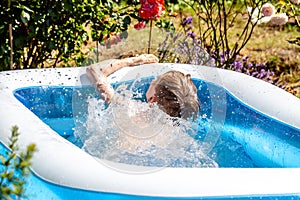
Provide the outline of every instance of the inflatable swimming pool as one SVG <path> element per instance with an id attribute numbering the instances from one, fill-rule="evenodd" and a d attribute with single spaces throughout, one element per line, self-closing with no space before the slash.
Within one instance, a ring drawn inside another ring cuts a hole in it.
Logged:
<path id="1" fill-rule="evenodd" d="M 22 149 L 30 143 L 35 143 L 39 150 L 33 158 L 32 170 L 34 175 L 29 188 L 35 188 L 37 192 L 31 196 L 37 199 L 52 197 L 54 199 L 74 199 L 74 195 L 81 199 L 105 198 L 109 199 L 172 198 L 240 198 L 249 197 L 253 198 L 276 197 L 290 198 L 300 195 L 299 186 L 292 181 L 300 178 L 300 109 L 300 100 L 292 95 L 278 88 L 263 81 L 236 72 L 208 67 L 176 64 L 152 64 L 123 69 L 110 76 L 111 84 L 131 80 L 137 77 L 148 77 L 155 76 L 171 69 L 176 69 L 192 75 L 194 81 L 198 88 L 198 94 L 201 104 L 202 114 L 210 118 L 216 125 L 214 130 L 206 134 L 207 141 L 212 141 L 211 149 L 215 143 L 219 133 L 228 137 L 242 145 L 256 167 L 250 168 L 221 167 L 217 168 L 191 168 L 153 167 L 132 165 L 97 159 L 82 150 L 68 139 L 72 134 L 74 126 L 74 98 L 82 98 L 82 91 L 91 90 L 90 84 L 85 75 L 86 67 L 78 68 L 41 69 L 0 72 L 0 106 L 1 110 L 0 131 L 1 150 L 5 151 L 12 125 L 18 125 L 20 132 L 19 144 Z M 73 91 L 81 91 L 79 96 Z"/>

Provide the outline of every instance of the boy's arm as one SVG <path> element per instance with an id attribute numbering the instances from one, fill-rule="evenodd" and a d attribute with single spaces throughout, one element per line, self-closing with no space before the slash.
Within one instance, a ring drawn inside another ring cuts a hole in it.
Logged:
<path id="1" fill-rule="evenodd" d="M 119 60 L 117 60 L 108 67 L 105 69 L 100 68 L 100 69 L 95 67 L 94 65 L 89 66 L 86 71 L 87 72 L 87 76 L 88 78 L 96 89 L 101 97 L 108 103 L 110 103 L 113 97 L 114 93 L 114 91 L 112 87 L 109 83 L 107 79 L 107 76 L 124 67 L 129 66 L 135 66 L 140 64 L 144 64 L 157 63 L 159 59 L 155 56 L 151 54 L 142 54 L 142 55 L 135 57 L 131 57 Z"/>
<path id="2" fill-rule="evenodd" d="M 136 57 L 131 57 L 123 59 L 117 60 L 108 67 L 102 71 L 105 76 L 108 76 L 113 73 L 124 67 L 140 65 L 143 64 L 158 63 L 159 59 L 155 56 L 152 54 L 143 54 Z"/>
<path id="3" fill-rule="evenodd" d="M 93 85 L 98 92 L 102 99 L 106 101 L 108 103 L 110 103 L 113 97 L 114 93 L 114 91 L 112 87 L 109 83 L 107 79 L 107 76 L 104 75 L 102 71 L 98 69 L 93 65 L 90 65 L 86 70 L 87 76 L 89 80 Z"/>

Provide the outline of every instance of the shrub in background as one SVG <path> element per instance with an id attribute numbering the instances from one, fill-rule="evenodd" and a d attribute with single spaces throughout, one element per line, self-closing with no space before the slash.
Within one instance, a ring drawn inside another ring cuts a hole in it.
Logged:
<path id="1" fill-rule="evenodd" d="M 179 28 L 175 31 L 171 31 L 166 34 L 166 37 L 163 42 L 160 43 L 158 50 L 158 56 L 161 62 L 181 63 L 198 65 L 215 66 L 215 61 L 207 52 L 202 46 L 202 42 L 197 38 L 195 33 L 193 32 L 193 28 L 192 23 L 193 19 L 190 15 L 189 17 L 184 17 Z"/>
<path id="2" fill-rule="evenodd" d="M 184 4 L 192 16 L 196 16 L 195 22 L 193 24 L 196 26 L 197 32 L 195 32 L 196 36 L 201 42 L 201 46 L 215 59 L 215 63 L 217 67 L 230 68 L 232 64 L 250 39 L 255 27 L 258 23 L 252 21 L 252 16 L 255 14 L 253 9 L 251 12 L 247 12 L 248 7 L 260 8 L 267 0 L 239 0 L 235 1 L 229 0 L 215 0 L 217 1 L 205 0 L 196 1 L 192 0 L 181 0 L 181 4 Z M 237 36 L 233 39 L 230 37 L 231 29 L 240 18 L 244 20 L 243 26 L 240 28 L 240 33 L 233 33 Z M 220 52 L 231 52 L 225 56 L 227 56 L 225 63 L 221 61 Z"/>
<path id="3" fill-rule="evenodd" d="M 79 66 L 87 56 L 87 52 L 82 50 L 82 47 L 87 44 L 87 41 L 96 41 L 96 44 L 106 42 L 106 45 L 110 46 L 110 38 L 117 35 L 120 39 L 128 37 L 126 31 L 131 23 L 132 19 L 140 20 L 141 19 L 138 15 L 139 1 L 135 0 L 123 0 L 119 1 L 109 0 L 60 0 L 50 1 L 28 0 L 3 0 L 0 4 L 0 17 L 1 21 L 0 30 L 0 70 L 45 67 L 55 67 L 62 63 L 65 66 Z M 162 20 L 158 25 L 163 26 L 170 25 Z M 88 26 L 88 30 L 84 29 Z"/>
<path id="4" fill-rule="evenodd" d="M 132 7 L 126 5 L 120 8 L 122 5 L 110 0 L 105 1 L 83 0 L 60 0 L 52 1 L 26 0 L 5 0 L 0 2 L 0 17 L 1 21 L 0 30 L 0 70 L 43 67 L 56 67 L 61 61 L 68 65 L 72 59 L 76 66 L 80 64 L 86 56 L 81 49 L 82 45 L 89 39 L 87 32 L 84 28 L 84 24 L 91 24 L 92 40 L 103 41 L 104 37 L 109 37 L 111 33 L 117 32 L 119 30 L 123 31 L 127 29 L 130 19 Z"/>
<path id="5" fill-rule="evenodd" d="M 0 16 L 2 23 L 0 30 L 1 37 L 0 40 L 0 70 L 30 68 L 43 67 L 47 61 L 49 66 L 55 66 L 62 61 L 64 61 L 75 53 L 79 53 L 76 59 L 81 57 L 79 48 L 82 43 L 82 39 L 85 32 L 83 29 L 81 17 L 82 13 L 82 8 L 79 0 L 75 0 L 69 1 L 65 0 L 59 1 L 19 0 L 14 1 L 6 0 L 0 2 L 1 11 Z M 12 58 L 13 66 L 9 66 Z M 11 24 L 12 29 L 8 28 Z"/>
<path id="6" fill-rule="evenodd" d="M 300 28 L 300 0 L 282 0 L 277 3 L 277 5 L 280 9 L 281 11 L 286 12 L 290 19 L 291 19 L 291 23 L 293 23 L 299 30 Z M 300 35 L 299 33 L 299 37 L 293 38 L 287 41 L 290 43 L 300 46 Z"/>

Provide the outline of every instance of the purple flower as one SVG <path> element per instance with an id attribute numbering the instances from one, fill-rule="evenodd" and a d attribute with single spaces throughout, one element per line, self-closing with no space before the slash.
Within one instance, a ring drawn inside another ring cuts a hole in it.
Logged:
<path id="1" fill-rule="evenodd" d="M 255 67 L 265 67 L 265 63 L 259 63 L 255 65 L 257 66 Z"/>
<path id="2" fill-rule="evenodd" d="M 248 68 L 246 71 L 247 76 L 248 75 L 251 76 L 251 74 Z"/>
<path id="3" fill-rule="evenodd" d="M 200 39 L 199 39 L 195 41 L 197 45 L 200 45 L 200 47 L 202 43 Z"/>
<path id="4" fill-rule="evenodd" d="M 241 72 L 242 70 L 243 65 L 242 64 L 240 61 L 234 61 L 232 64 L 232 65 L 235 69 L 236 71 Z"/>
<path id="5" fill-rule="evenodd" d="M 225 55 L 229 55 L 230 54 L 230 50 L 228 49 L 229 50 L 225 50 L 224 53 Z"/>
<path id="6" fill-rule="evenodd" d="M 222 63 L 226 62 L 225 61 L 224 57 L 220 57 L 221 64 Z"/>
<path id="7" fill-rule="evenodd" d="M 252 74 L 252 76 L 256 77 L 257 74 L 258 76 L 258 72 L 256 71 L 255 70 Z"/>
<path id="8" fill-rule="evenodd" d="M 247 62 L 247 61 L 249 57 L 247 56 L 243 57 L 242 60 L 243 62 Z"/>
<path id="9" fill-rule="evenodd" d="M 267 71 L 266 73 L 265 69 L 261 69 L 259 76 L 259 78 L 262 78 L 266 76 L 267 75 Z"/>
<path id="10" fill-rule="evenodd" d="M 227 58 L 228 57 L 224 57 L 226 56 L 222 51 L 220 54 L 220 59 L 221 63 L 222 63 L 226 62 Z"/>
<path id="11" fill-rule="evenodd" d="M 191 25 L 185 29 L 185 31 L 189 31 L 189 30 L 193 29 L 193 26 Z"/>
<path id="12" fill-rule="evenodd" d="M 183 19 L 183 23 L 182 24 L 184 25 L 191 24 L 193 20 L 193 17 L 189 16 L 189 17 Z"/>
<path id="13" fill-rule="evenodd" d="M 268 69 L 266 74 L 268 78 L 271 74 L 272 74 L 270 70 Z"/>
<path id="14" fill-rule="evenodd" d="M 220 57 L 224 58 L 224 53 L 222 51 L 220 54 Z"/>
<path id="15" fill-rule="evenodd" d="M 187 35 L 188 36 L 192 38 L 193 39 L 197 38 L 196 37 L 196 34 L 193 32 L 188 32 Z"/>

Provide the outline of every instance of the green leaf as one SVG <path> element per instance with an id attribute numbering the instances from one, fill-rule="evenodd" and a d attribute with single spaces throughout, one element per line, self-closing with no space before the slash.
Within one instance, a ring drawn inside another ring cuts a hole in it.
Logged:
<path id="1" fill-rule="evenodd" d="M 29 22 L 30 18 L 30 17 L 29 13 L 28 13 L 23 10 L 22 9 L 21 16 L 21 21 L 25 24 L 27 24 Z"/>
<path id="2" fill-rule="evenodd" d="M 128 16 L 126 16 L 123 21 L 123 22 L 125 25 L 129 25 L 131 22 L 131 18 Z"/>

